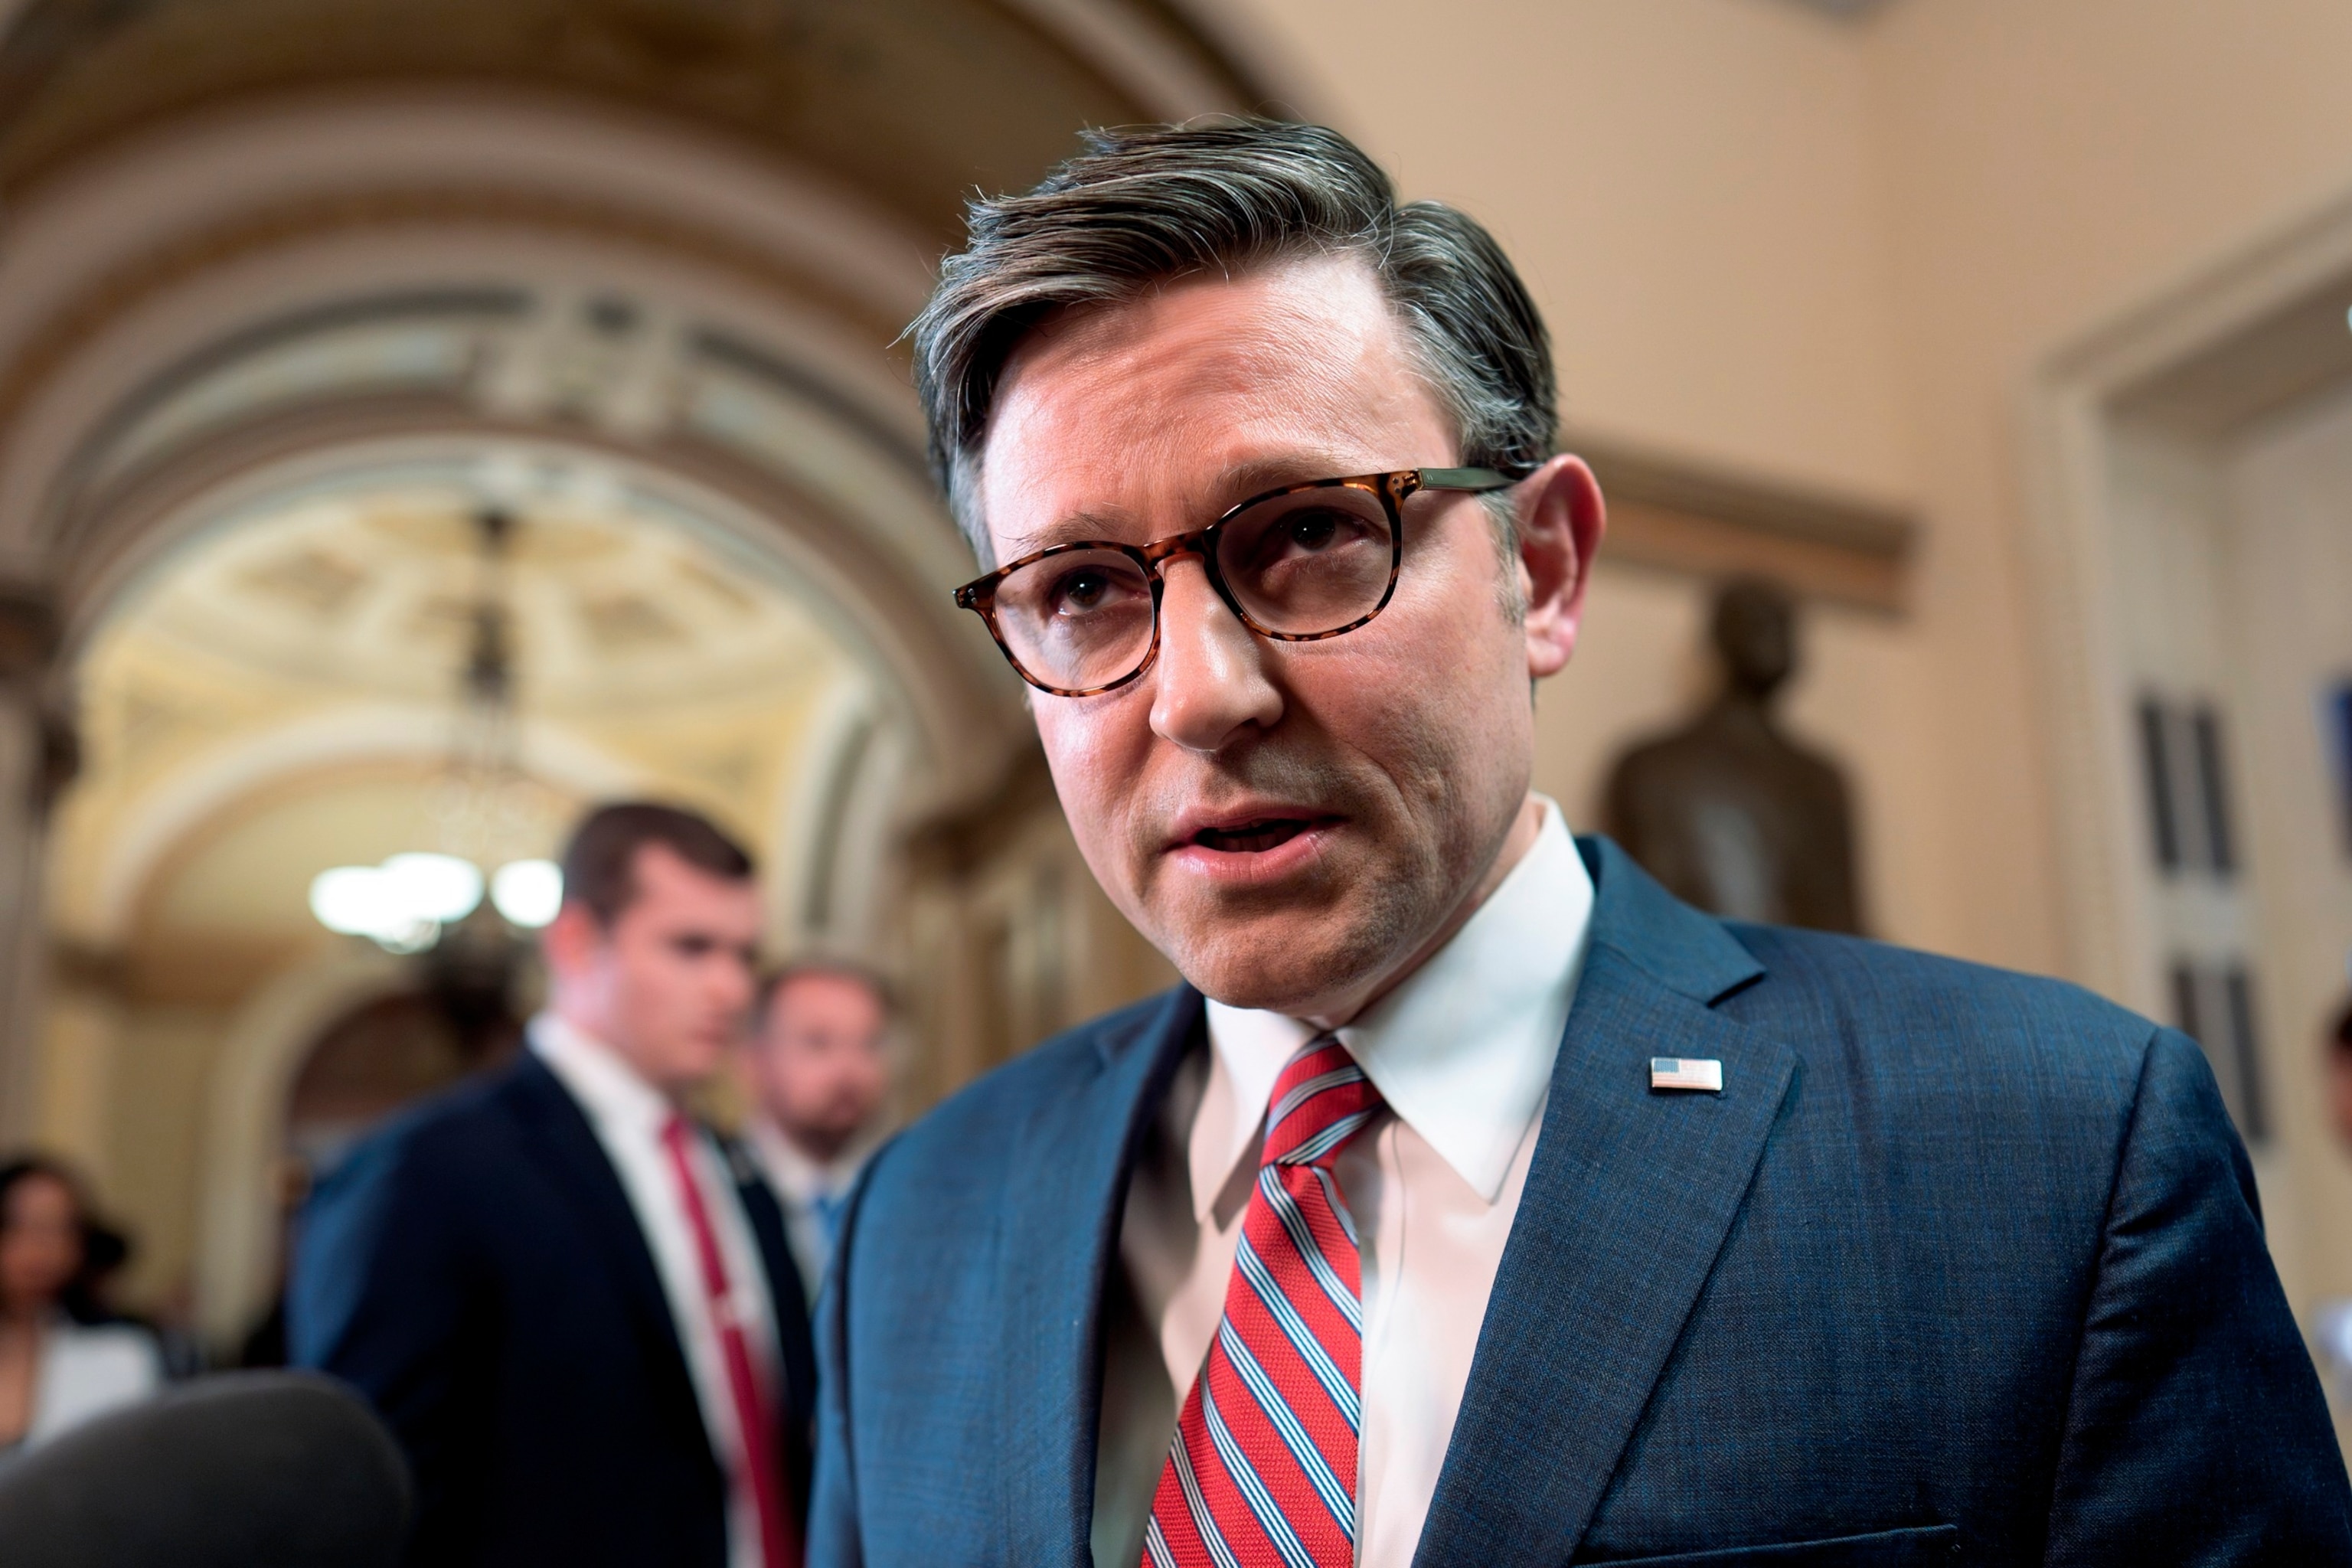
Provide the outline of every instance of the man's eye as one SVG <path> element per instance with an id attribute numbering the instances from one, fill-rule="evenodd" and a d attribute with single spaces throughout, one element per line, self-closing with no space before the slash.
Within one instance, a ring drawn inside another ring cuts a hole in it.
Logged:
<path id="1" fill-rule="evenodd" d="M 1118 596 L 1118 585 L 1108 572 L 1096 567 L 1083 567 L 1072 571 L 1056 581 L 1048 595 L 1049 605 L 1055 614 L 1084 614 L 1099 609 Z"/>
<path id="2" fill-rule="evenodd" d="M 1324 556 L 1370 538 L 1365 521 L 1339 507 L 1307 505 L 1276 519 L 1250 542 L 1241 547 L 1241 559 L 1234 563 L 1245 570 L 1263 572 L 1307 558 Z"/>
<path id="3" fill-rule="evenodd" d="M 1344 520 L 1335 512 L 1328 510 L 1300 512 L 1286 520 L 1282 531 L 1284 543 L 1299 550 L 1313 552 L 1325 549 L 1334 541 Z"/>

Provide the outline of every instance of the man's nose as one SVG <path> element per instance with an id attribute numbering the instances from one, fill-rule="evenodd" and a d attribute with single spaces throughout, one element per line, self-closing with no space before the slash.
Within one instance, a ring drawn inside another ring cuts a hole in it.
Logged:
<path id="1" fill-rule="evenodd" d="M 1204 754 L 1219 752 L 1245 726 L 1271 727 L 1282 716 L 1283 700 L 1268 673 L 1265 647 L 1217 595 L 1200 560 L 1187 557 L 1169 563 L 1165 569 L 1150 722 L 1154 732 L 1185 749 Z"/>

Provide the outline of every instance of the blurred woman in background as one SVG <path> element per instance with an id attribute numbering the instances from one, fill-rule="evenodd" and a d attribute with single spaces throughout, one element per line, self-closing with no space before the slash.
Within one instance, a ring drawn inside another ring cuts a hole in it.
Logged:
<path id="1" fill-rule="evenodd" d="M 164 1369 L 155 1339 L 145 1329 L 110 1318 L 95 1297 L 94 1281 L 123 1254 L 121 1239 L 93 1222 L 73 1174 L 54 1162 L 34 1156 L 0 1164 L 0 1453 L 33 1446 L 93 1415 L 144 1397 L 161 1386 Z"/>

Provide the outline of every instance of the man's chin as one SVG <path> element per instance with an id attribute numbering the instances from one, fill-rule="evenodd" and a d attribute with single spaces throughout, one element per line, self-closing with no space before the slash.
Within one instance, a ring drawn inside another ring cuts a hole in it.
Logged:
<path id="1" fill-rule="evenodd" d="M 710 1042 L 697 1040 L 683 1045 L 664 1060 L 663 1080 L 656 1086 L 673 1095 L 691 1092 L 718 1076 L 726 1065 L 730 1047 L 727 1041 Z"/>
<path id="2" fill-rule="evenodd" d="M 1205 995 L 1228 1006 L 1305 1016 L 1325 1016 L 1338 1000 L 1353 994 L 1378 970 L 1388 945 L 1360 925 L 1352 928 L 1325 913 L 1294 913 L 1223 923 L 1211 937 L 1160 944 L 1186 980 Z"/>

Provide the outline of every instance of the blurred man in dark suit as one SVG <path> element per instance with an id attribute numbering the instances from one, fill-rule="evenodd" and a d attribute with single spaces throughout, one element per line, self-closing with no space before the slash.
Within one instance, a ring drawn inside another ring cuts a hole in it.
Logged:
<path id="1" fill-rule="evenodd" d="M 289 1298 L 293 1359 L 344 1377 L 370 1396 L 398 1434 L 416 1473 L 419 1508 L 409 1560 L 420 1564 L 692 1565 L 696 1568 L 793 1568 L 801 1560 L 814 1375 L 801 1289 L 775 1203 L 737 1152 L 721 1146 L 681 1109 L 681 1097 L 718 1070 L 743 1028 L 754 985 L 761 909 L 749 857 L 706 820 L 666 806 L 608 805 L 585 819 L 565 854 L 562 909 L 543 934 L 551 997 L 515 1064 L 410 1114 L 368 1142 L 321 1185 L 308 1212 Z"/>
<path id="2" fill-rule="evenodd" d="M 2195 1044 L 2073 988 L 1840 937 L 1714 919 L 1678 902 L 1605 839 L 1573 840 L 1557 806 L 1532 793 L 1535 685 L 1570 658 L 1604 511 L 1590 469 L 1559 452 L 1550 348 L 1530 296 L 1491 236 L 1453 208 L 1410 202 L 1344 138 L 1312 126 L 1244 121 L 1105 132 L 1034 191 L 982 202 L 912 337 L 940 471 L 985 573 L 959 591 L 1020 674 L 1073 836 L 1107 894 L 1186 979 L 1169 994 L 1070 1031 L 978 1082 L 884 1148 L 861 1183 L 833 1263 L 813 1558 L 823 1564 L 1352 1568 L 2052 1563 L 2347 1564 L 2352 1499 L 2311 1363 L 2265 1251 L 2250 1165 Z M 1406 46 L 1381 90 L 1419 92 Z"/>

